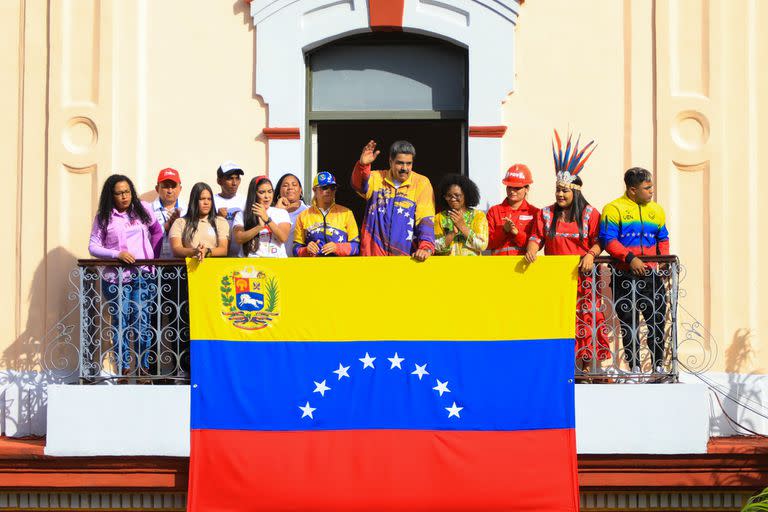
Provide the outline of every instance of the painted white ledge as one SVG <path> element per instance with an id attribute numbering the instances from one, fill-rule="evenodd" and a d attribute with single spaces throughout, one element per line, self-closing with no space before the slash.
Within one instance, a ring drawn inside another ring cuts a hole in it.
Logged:
<path id="1" fill-rule="evenodd" d="M 698 384 L 641 384 L 635 385 L 585 384 L 576 386 L 576 425 L 577 453 L 584 454 L 696 454 L 706 453 L 710 432 L 710 421 L 706 386 Z"/>
<path id="2" fill-rule="evenodd" d="M 189 407 L 190 395 L 188 386 L 98 386 L 52 385 L 48 389 L 48 428 L 45 454 L 56 456 L 124 456 L 128 455 L 189 456 Z M 636 454 L 688 454 L 705 453 L 709 434 L 708 400 L 705 386 L 696 384 L 654 385 L 576 385 L 576 423 L 577 451 L 584 454 L 611 453 Z"/>
<path id="3" fill-rule="evenodd" d="M 94 386 L 66 385 L 53 385 L 48 387 L 47 432 L 45 454 L 56 456 L 189 456 L 190 395 L 189 386 L 98 385 Z"/>

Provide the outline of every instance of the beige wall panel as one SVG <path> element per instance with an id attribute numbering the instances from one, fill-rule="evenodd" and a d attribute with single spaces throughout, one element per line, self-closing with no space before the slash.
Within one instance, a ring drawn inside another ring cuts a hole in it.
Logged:
<path id="1" fill-rule="evenodd" d="M 624 50 L 624 74 L 623 78 L 624 88 L 624 158 L 622 168 L 626 170 L 634 165 L 650 169 L 654 168 L 655 142 L 655 119 L 654 48 L 652 28 L 654 21 L 653 0 L 624 0 L 623 10 Z"/>
<path id="2" fill-rule="evenodd" d="M 670 56 L 672 60 L 669 74 L 671 93 L 676 96 L 689 95 L 699 95 L 703 97 L 709 97 L 709 0 L 667 0 L 661 2 L 668 4 L 669 23 L 668 28 Z"/>
<path id="3" fill-rule="evenodd" d="M 0 54 L 0 67 L 3 71 L 4 80 L 0 84 L 0 111 L 7 113 L 1 126 L 0 149 L 3 181 L 5 185 L 5 193 L 0 205 L 0 216 L 6 220 L 0 227 L 0 239 L 7 241 L 0 249 L 0 261 L 6 269 L 4 284 L 0 293 L 0 324 L 3 328 L 0 338 L 0 355 L 15 339 L 19 331 L 18 316 L 19 283 L 18 278 L 18 242 L 19 230 L 18 201 L 20 193 L 21 169 L 21 157 L 20 146 L 23 127 L 21 120 L 21 104 L 24 81 L 23 70 L 24 2 L 20 0 L 0 3 L 0 47 L 4 49 Z M 0 356 L 0 369 L 5 367 L 5 358 Z"/>
<path id="4" fill-rule="evenodd" d="M 765 132 L 760 130 L 759 109 L 768 91 L 765 78 L 765 61 L 760 62 L 760 43 L 758 34 L 767 21 L 764 2 L 750 0 L 723 6 L 721 27 L 723 40 L 720 51 L 722 66 L 720 75 L 724 146 L 723 150 L 722 187 L 718 192 L 723 198 L 723 218 L 722 255 L 726 272 L 723 286 L 726 301 L 723 305 L 723 344 L 730 353 L 738 353 L 757 364 L 753 370 L 763 373 L 768 371 L 768 352 L 762 346 L 765 342 L 765 331 L 760 328 L 764 290 L 768 284 L 765 273 L 760 269 L 765 227 L 760 218 L 761 178 L 764 170 L 759 167 L 761 153 L 765 152 Z"/>
<path id="5" fill-rule="evenodd" d="M 61 102 L 66 105 L 85 104 L 97 104 L 99 92 L 99 58 L 100 52 L 99 37 L 101 33 L 100 26 L 100 8 L 101 2 L 97 0 L 58 0 L 55 7 L 60 14 L 62 43 L 61 50 Z"/>
<path id="6" fill-rule="evenodd" d="M 57 334 L 53 326 L 77 305 L 66 298 L 72 289 L 71 274 L 76 265 L 76 259 L 87 255 L 87 242 L 94 211 L 89 207 L 98 193 L 100 170 L 110 165 L 111 36 L 112 11 L 110 2 L 98 0 L 69 0 L 50 3 L 50 74 L 47 184 L 47 227 L 46 290 L 45 324 L 50 333 L 43 340 L 41 353 L 48 354 L 46 350 Z M 68 324 L 77 323 L 76 315 L 72 314 L 66 318 Z"/>
<path id="7" fill-rule="evenodd" d="M 36 367 L 39 356 L 38 344 L 45 332 L 45 305 L 46 273 L 44 265 L 45 247 L 45 180 L 47 144 L 46 136 L 47 58 L 48 35 L 47 31 L 48 7 L 46 2 L 22 2 L 21 18 L 16 20 L 22 28 L 22 48 L 19 56 L 22 69 L 20 136 L 21 167 L 18 178 L 17 211 L 24 213 L 17 217 L 15 242 L 18 253 L 12 264 L 18 279 L 18 287 L 14 290 L 16 326 L 11 340 L 4 338 L 1 342 L 3 364 L 10 368 L 24 370 Z"/>
<path id="8" fill-rule="evenodd" d="M 749 28 L 749 87 L 750 109 L 750 224 L 748 236 L 754 245 L 749 252 L 749 266 L 755 272 L 750 293 L 750 317 L 755 318 L 754 327 L 748 334 L 751 341 L 761 353 L 760 364 L 762 371 L 768 372 L 768 355 L 766 349 L 768 342 L 768 299 L 765 294 L 768 287 L 768 272 L 765 265 L 765 255 L 768 255 L 768 238 L 763 214 L 767 203 L 764 192 L 768 189 L 768 132 L 768 32 L 764 29 L 768 21 L 768 2 L 751 0 L 748 15 L 751 21 Z"/>
<path id="9" fill-rule="evenodd" d="M 712 286 L 718 286 L 711 279 L 712 266 L 717 264 L 717 256 L 712 254 L 710 243 L 711 226 L 720 219 L 713 219 L 711 212 L 718 209 L 711 199 L 711 189 L 719 181 L 720 169 L 712 160 L 712 148 L 718 138 L 711 130 L 712 116 L 710 70 L 710 8 L 708 0 L 670 0 L 657 2 L 655 12 L 657 71 L 657 161 L 656 170 L 657 200 L 665 207 L 671 242 L 671 251 L 679 256 L 686 270 L 681 286 L 686 292 L 680 299 L 680 320 L 689 323 L 701 322 L 707 330 L 712 330 L 712 305 L 710 301 Z M 689 349 L 700 354 L 700 346 L 683 344 L 680 351 L 684 357 Z M 710 351 L 718 348 L 705 335 L 704 341 Z"/>
<path id="10" fill-rule="evenodd" d="M 586 197 L 598 208 L 623 193 L 622 176 L 625 164 L 625 51 L 624 2 L 612 0 L 594 0 L 587 5 L 569 0 L 533 1 L 524 3 L 516 30 L 516 88 L 504 105 L 504 120 L 509 127 L 504 140 L 504 165 L 520 162 L 526 163 L 533 171 L 534 181 L 529 199 L 539 207 L 554 201 L 554 174 L 550 143 L 553 127 L 562 134 L 570 128 L 590 140 L 594 138 L 599 145 L 583 173 Z M 646 50 L 637 52 L 639 76 L 630 76 L 638 85 L 640 98 L 645 90 L 650 91 L 651 75 L 644 71 L 650 63 L 642 63 Z M 632 10 L 642 17 L 649 18 L 650 4 L 642 1 Z M 503 198 L 503 186 L 499 183 L 498 196 L 491 201 L 496 203 Z M 649 108 L 639 106 L 647 100 L 637 100 L 636 109 Z M 636 121 L 641 125 L 648 123 L 641 115 Z M 499 65 L 508 65 L 505 61 L 500 59 Z M 589 33 L 600 37 L 586 37 Z M 637 148 L 648 148 L 647 143 Z M 644 136 L 651 139 L 651 132 Z"/>

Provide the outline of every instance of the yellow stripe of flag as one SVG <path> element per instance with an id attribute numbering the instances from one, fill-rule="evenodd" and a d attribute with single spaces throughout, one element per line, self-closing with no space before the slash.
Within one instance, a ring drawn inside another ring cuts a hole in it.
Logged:
<path id="1" fill-rule="evenodd" d="M 578 257 L 540 257 L 533 265 L 526 265 L 521 257 L 433 257 L 421 264 L 405 257 L 308 258 L 299 259 L 209 258 L 200 264 L 188 259 L 191 338 L 242 341 L 268 341 L 493 340 L 574 338 Z"/>

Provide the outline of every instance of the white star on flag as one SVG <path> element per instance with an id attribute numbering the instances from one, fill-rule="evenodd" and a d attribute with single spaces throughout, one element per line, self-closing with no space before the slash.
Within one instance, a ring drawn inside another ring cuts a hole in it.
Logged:
<path id="1" fill-rule="evenodd" d="M 338 374 L 338 380 L 341 380 L 342 377 L 346 377 L 349 378 L 348 369 L 349 371 L 350 366 L 343 367 L 341 363 L 339 365 L 339 369 L 338 369 L 332 372 Z"/>
<path id="2" fill-rule="evenodd" d="M 455 416 L 458 418 L 460 418 L 459 412 L 464 408 L 462 407 L 458 407 L 454 401 L 451 407 L 446 407 L 445 409 L 450 412 L 449 413 L 448 418 L 452 418 L 450 417 Z"/>
<path id="3" fill-rule="evenodd" d="M 337 242 L 343 242 L 343 236 L 339 235 L 337 239 Z"/>
<path id="4" fill-rule="evenodd" d="M 415 368 L 416 368 L 411 374 L 417 375 L 420 381 L 424 375 L 429 375 L 429 373 L 426 369 L 427 364 L 425 363 L 426 364 L 422 365 L 415 364 Z"/>
<path id="5" fill-rule="evenodd" d="M 436 379 L 436 381 L 437 385 L 431 389 L 438 391 L 440 396 L 442 396 L 444 392 L 450 392 L 450 391 L 447 386 L 448 385 L 448 381 L 444 382 L 439 381 L 439 379 Z"/>
<path id="6" fill-rule="evenodd" d="M 409 226 L 412 227 L 414 226 L 414 221 L 411 217 L 408 222 Z"/>
<path id="7" fill-rule="evenodd" d="M 408 230 L 407 240 L 410 241 L 413 239 L 413 232 L 412 230 Z"/>
<path id="8" fill-rule="evenodd" d="M 401 364 L 405 359 L 398 356 L 398 355 L 397 351 L 392 358 L 387 358 L 391 363 L 391 368 L 389 369 L 393 369 L 396 367 L 400 369 L 402 369 Z"/>
<path id="9" fill-rule="evenodd" d="M 359 359 L 363 364 L 363 369 L 370 367 L 375 369 L 373 362 L 376 358 L 377 357 L 371 357 L 367 351 L 364 358 L 359 358 Z"/>
<path id="10" fill-rule="evenodd" d="M 403 214 L 404 209 L 402 207 L 398 207 L 397 212 L 399 214 Z"/>
<path id="11" fill-rule="evenodd" d="M 298 406 L 300 410 L 302 410 L 303 414 L 302 414 L 301 418 L 307 417 L 307 416 L 311 419 L 313 419 L 313 411 L 317 410 L 316 409 L 311 407 L 308 401 L 307 401 L 305 406 Z"/>
<path id="12" fill-rule="evenodd" d="M 316 387 L 314 391 L 312 392 L 318 392 L 324 397 L 325 390 L 326 391 L 332 389 L 326 385 L 326 380 L 321 381 L 323 382 L 318 382 L 314 381 L 314 383 Z"/>

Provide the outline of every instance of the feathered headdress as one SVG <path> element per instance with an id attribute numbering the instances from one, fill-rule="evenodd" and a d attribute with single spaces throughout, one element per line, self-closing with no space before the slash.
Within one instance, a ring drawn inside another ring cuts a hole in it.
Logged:
<path id="1" fill-rule="evenodd" d="M 556 129 L 554 131 L 555 139 L 552 143 L 552 149 L 556 174 L 557 184 L 574 189 L 580 189 L 581 187 L 573 183 L 579 173 L 583 168 L 586 162 L 597 147 L 593 140 L 586 144 L 583 148 L 579 148 L 580 138 L 580 134 L 572 148 L 571 144 L 572 136 L 569 132 L 566 147 L 564 152 L 560 137 Z M 585 152 L 592 146 L 591 152 Z M 555 147 L 555 140 L 557 144 L 557 150 Z"/>

